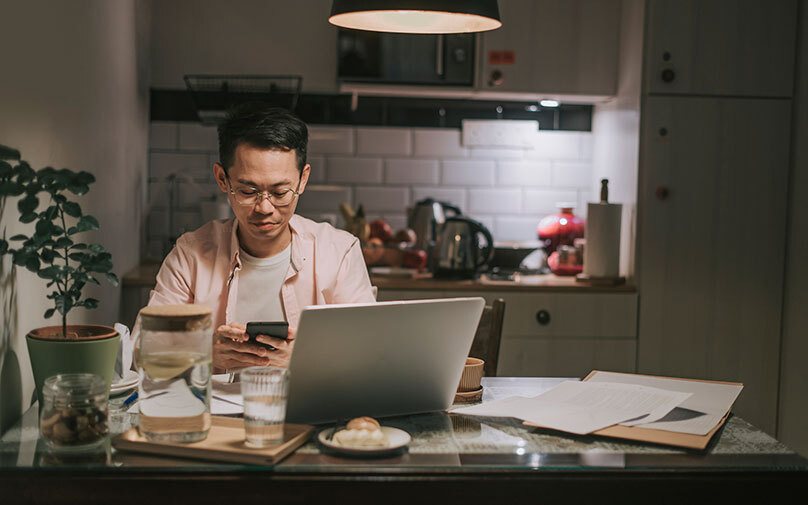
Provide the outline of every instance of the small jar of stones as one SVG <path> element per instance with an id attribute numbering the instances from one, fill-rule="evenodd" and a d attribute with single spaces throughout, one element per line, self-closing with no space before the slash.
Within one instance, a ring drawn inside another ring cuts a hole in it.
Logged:
<path id="1" fill-rule="evenodd" d="M 102 445 L 109 432 L 108 392 L 106 382 L 98 375 L 86 373 L 61 374 L 47 378 L 43 386 L 43 405 L 40 411 L 40 432 L 47 445 L 53 449 L 70 451 L 90 449 Z"/>

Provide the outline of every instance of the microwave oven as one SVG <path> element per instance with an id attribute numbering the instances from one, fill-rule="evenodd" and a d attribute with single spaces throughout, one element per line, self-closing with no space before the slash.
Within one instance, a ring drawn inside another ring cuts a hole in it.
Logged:
<path id="1" fill-rule="evenodd" d="M 472 86 L 474 78 L 475 35 L 467 33 L 446 35 L 385 33 L 340 29 L 338 33 L 338 79 L 343 82 Z"/>

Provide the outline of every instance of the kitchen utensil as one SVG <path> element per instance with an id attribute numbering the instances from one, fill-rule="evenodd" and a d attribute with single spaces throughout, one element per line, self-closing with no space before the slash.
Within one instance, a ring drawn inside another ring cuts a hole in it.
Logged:
<path id="1" fill-rule="evenodd" d="M 579 248 L 565 245 L 561 245 L 558 249 L 551 254 L 548 259 L 548 264 L 552 272 L 557 275 L 562 276 L 576 275 L 582 272 L 583 268 L 583 251 Z"/>
<path id="2" fill-rule="evenodd" d="M 437 278 L 468 279 L 475 277 L 480 270 L 490 261 L 494 254 L 493 239 L 488 229 L 480 223 L 471 219 L 459 216 L 455 216 L 446 219 L 438 234 L 434 250 L 432 267 L 433 275 Z"/>
<path id="3" fill-rule="evenodd" d="M 544 248 L 548 255 L 557 250 L 560 245 L 566 245 L 573 246 L 575 239 L 584 237 L 585 227 L 585 221 L 581 218 L 573 214 L 574 203 L 559 203 L 560 213 L 547 216 L 541 219 L 538 225 L 538 238 L 544 244 Z"/>
<path id="4" fill-rule="evenodd" d="M 483 375 L 484 365 L 484 361 L 481 359 L 472 357 L 468 357 L 462 373 L 460 382 L 458 388 L 458 392 L 468 392 L 480 389 L 481 385 L 481 380 Z"/>
<path id="5" fill-rule="evenodd" d="M 589 203 L 586 227 L 586 246 L 584 252 L 583 272 L 589 278 L 596 278 L 615 279 L 619 277 L 619 267 L 622 208 L 622 204 L 608 203 L 608 179 L 601 179 L 601 201 L 597 203 Z"/>
<path id="6" fill-rule="evenodd" d="M 210 426 L 210 413 L 212 350 L 212 330 L 211 309 L 202 305 L 184 304 L 146 307 L 140 311 L 141 327 L 138 344 L 138 367 L 141 379 L 139 385 L 139 429 L 148 440 L 177 443 L 195 442 L 206 438 Z"/>
<path id="7" fill-rule="evenodd" d="M 262 447 L 279 444 L 283 441 L 284 423 L 287 399 L 289 375 L 287 368 L 273 367 L 250 367 L 243 370 L 240 375 L 244 410 L 245 436 L 245 444 L 250 447 Z"/>
<path id="8" fill-rule="evenodd" d="M 429 253 L 437 238 L 437 233 L 445 221 L 447 211 L 456 216 L 461 214 L 461 210 L 456 206 L 430 198 L 426 198 L 416 203 L 410 212 L 408 224 L 408 227 L 415 231 L 416 237 L 415 248 L 426 250 Z"/>

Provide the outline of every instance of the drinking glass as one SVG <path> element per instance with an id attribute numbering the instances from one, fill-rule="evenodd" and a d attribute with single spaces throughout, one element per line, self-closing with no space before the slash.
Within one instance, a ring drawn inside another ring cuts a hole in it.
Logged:
<path id="1" fill-rule="evenodd" d="M 246 445 L 250 447 L 262 447 L 278 444 L 283 441 L 283 432 L 286 409 L 289 375 L 287 368 L 273 367 L 251 367 L 241 371 L 240 377 L 244 408 L 245 440 Z"/>
<path id="2" fill-rule="evenodd" d="M 188 304 L 145 307 L 140 314 L 140 331 L 138 341 L 137 363 L 139 374 L 139 428 L 142 435 L 149 440 L 176 443 L 187 443 L 206 439 L 211 423 L 210 414 L 212 359 L 212 333 L 211 310 L 205 306 Z"/>

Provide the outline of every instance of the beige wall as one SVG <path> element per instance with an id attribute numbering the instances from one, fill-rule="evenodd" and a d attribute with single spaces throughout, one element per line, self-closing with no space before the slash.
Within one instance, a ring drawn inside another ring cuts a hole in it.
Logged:
<path id="1" fill-rule="evenodd" d="M 623 209 L 621 228 L 620 274 L 633 278 L 634 268 L 634 238 L 635 234 L 639 145 L 640 109 L 644 12 L 644 2 L 640 0 L 623 0 L 621 7 L 621 20 L 618 80 L 618 94 L 612 101 L 595 106 L 593 117 L 593 182 L 588 201 L 597 202 L 600 197 L 600 179 L 609 178 L 609 202 L 622 203 Z"/>
<path id="2" fill-rule="evenodd" d="M 335 92 L 337 88 L 336 75 L 336 51 L 337 29 L 328 23 L 331 4 L 329 0 L 284 1 L 280 0 L 161 0 L 153 4 L 152 23 L 151 84 L 154 88 L 184 88 L 183 74 L 289 74 L 304 75 L 303 88 L 306 92 Z"/>
<path id="3" fill-rule="evenodd" d="M 101 223 L 101 232 L 86 235 L 85 240 L 103 243 L 112 255 L 118 277 L 138 264 L 147 157 L 148 115 L 148 49 L 149 2 L 132 0 L 18 1 L 0 0 L 3 24 L 0 34 L 0 61 L 3 67 L 0 82 L 0 144 L 18 148 L 35 169 L 48 165 L 92 172 L 98 180 L 81 202 L 85 213 L 95 215 Z M 49 306 L 45 282 L 23 268 L 11 273 L 9 258 L 4 258 L 0 276 L 0 320 L 3 324 L 0 339 L 0 431 L 8 427 L 28 405 L 34 388 L 24 336 L 30 329 L 47 324 L 57 324 L 56 317 L 46 321 L 42 315 Z M 102 301 L 97 310 L 75 309 L 67 321 L 75 323 L 89 322 L 112 325 L 119 317 L 120 289 L 105 284 L 90 294 Z M 17 221 L 16 200 L 7 201 L 0 225 L 8 237 L 28 228 Z"/>
<path id="4" fill-rule="evenodd" d="M 808 1 L 803 0 L 800 5 L 799 38 L 797 52 L 796 82 L 793 111 L 792 152 L 792 169 L 790 178 L 789 215 L 783 307 L 780 398 L 780 407 L 777 437 L 792 448 L 804 455 L 808 455 L 808 401 L 808 368 L 805 362 L 808 355 L 808 311 L 804 308 L 808 297 L 808 207 L 808 145 L 805 141 L 808 137 Z"/>

